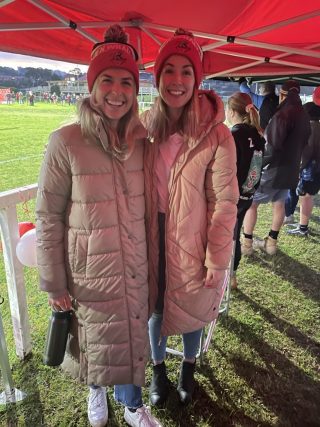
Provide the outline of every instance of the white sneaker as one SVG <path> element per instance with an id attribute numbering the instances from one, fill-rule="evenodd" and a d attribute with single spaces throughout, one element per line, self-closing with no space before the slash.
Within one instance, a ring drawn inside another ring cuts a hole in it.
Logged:
<path id="1" fill-rule="evenodd" d="M 108 409 L 106 395 L 106 388 L 102 387 L 92 388 L 90 386 L 90 390 L 88 398 L 88 417 L 91 427 L 105 427 L 107 423 L 108 419 Z"/>
<path id="2" fill-rule="evenodd" d="M 128 425 L 132 427 L 162 427 L 161 423 L 153 416 L 152 415 L 149 409 L 150 408 L 144 405 L 143 406 L 137 409 L 136 412 L 132 412 L 126 407 L 125 406 L 124 418 Z"/>
<path id="3" fill-rule="evenodd" d="M 287 216 L 289 217 L 285 216 L 283 223 L 284 225 L 293 224 L 294 222 L 294 216 L 293 214 L 291 215 Z"/>

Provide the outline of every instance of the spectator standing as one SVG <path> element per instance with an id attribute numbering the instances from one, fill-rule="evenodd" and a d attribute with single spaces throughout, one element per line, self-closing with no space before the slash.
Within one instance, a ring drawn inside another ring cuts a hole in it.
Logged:
<path id="1" fill-rule="evenodd" d="M 313 102 L 306 103 L 304 107 L 310 119 L 311 133 L 308 143 L 303 152 L 302 156 L 300 176 L 299 182 L 297 188 L 289 191 L 286 203 L 286 217 L 287 223 L 293 222 L 293 213 L 300 198 L 300 219 L 298 227 L 286 231 L 290 235 L 303 236 L 307 236 L 309 231 L 308 224 L 312 212 L 314 195 L 318 194 L 320 187 L 320 86 L 313 91 Z"/>
<path id="2" fill-rule="evenodd" d="M 275 114 L 270 121 L 265 131 L 266 145 L 264 164 L 260 185 L 253 198 L 253 202 L 244 219 L 244 226 L 243 253 L 250 255 L 253 250 L 253 233 L 257 218 L 258 205 L 272 202 L 272 224 L 269 234 L 263 241 L 257 242 L 256 246 L 271 255 L 275 254 L 277 249 L 277 238 L 285 216 L 285 202 L 289 188 L 297 187 L 302 152 L 308 141 L 311 130 L 308 116 L 304 109 L 299 95 L 300 91 L 300 86 L 298 82 L 292 79 L 285 82 L 282 86 L 280 92 L 280 104 Z"/>
<path id="3" fill-rule="evenodd" d="M 235 141 L 237 154 L 237 175 L 240 197 L 237 206 L 237 223 L 235 229 L 235 242 L 236 240 L 235 250 L 233 272 L 233 276 L 231 280 L 231 286 L 234 290 L 237 286 L 236 274 L 241 258 L 241 251 L 240 234 L 244 218 L 247 211 L 251 206 L 254 194 L 259 185 L 262 167 L 262 161 L 264 150 L 265 141 L 262 135 L 262 131 L 259 124 L 259 115 L 255 107 L 252 103 L 251 97 L 247 93 L 236 92 L 227 100 L 226 117 L 228 121 L 232 126 L 231 132 Z"/>
<path id="4" fill-rule="evenodd" d="M 19 104 L 23 104 L 23 94 L 20 90 L 18 93 L 18 102 Z"/>
<path id="5" fill-rule="evenodd" d="M 279 97 L 275 94 L 276 85 L 271 81 L 267 81 L 259 84 L 259 94 L 254 93 L 248 85 L 246 78 L 239 79 L 240 89 L 241 92 L 249 94 L 252 100 L 254 105 L 259 109 L 260 123 L 260 127 L 264 130 L 269 122 L 272 116 L 274 115 L 279 104 Z"/>
<path id="6" fill-rule="evenodd" d="M 34 106 L 34 95 L 32 91 L 29 91 L 29 104 L 30 106 Z"/>

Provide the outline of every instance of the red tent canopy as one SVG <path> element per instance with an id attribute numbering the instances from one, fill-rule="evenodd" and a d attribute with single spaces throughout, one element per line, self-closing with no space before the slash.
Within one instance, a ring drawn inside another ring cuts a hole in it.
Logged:
<path id="1" fill-rule="evenodd" d="M 139 52 L 141 69 L 151 69 L 160 44 L 170 36 L 178 26 L 192 31 L 197 38 L 204 52 L 204 69 L 207 77 L 272 76 L 289 76 L 306 75 L 309 83 L 320 84 L 320 0 L 293 0 L 289 1 L 275 0 L 201 0 L 189 2 L 185 0 L 119 0 L 102 2 L 98 0 L 4 0 L 0 4 L 0 50 L 84 64 L 88 63 L 93 42 L 102 41 L 105 29 L 112 23 L 119 23 L 125 27 L 130 36 L 130 41 Z"/>

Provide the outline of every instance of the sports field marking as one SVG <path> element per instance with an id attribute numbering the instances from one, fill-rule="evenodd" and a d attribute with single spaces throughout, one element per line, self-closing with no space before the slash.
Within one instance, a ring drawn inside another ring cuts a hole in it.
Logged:
<path id="1" fill-rule="evenodd" d="M 14 158 L 12 159 L 4 160 L 0 161 L 0 164 L 4 164 L 14 162 L 16 161 L 27 160 L 32 158 L 36 158 L 44 156 L 41 154 L 36 154 L 38 155 L 33 155 L 21 157 Z"/>

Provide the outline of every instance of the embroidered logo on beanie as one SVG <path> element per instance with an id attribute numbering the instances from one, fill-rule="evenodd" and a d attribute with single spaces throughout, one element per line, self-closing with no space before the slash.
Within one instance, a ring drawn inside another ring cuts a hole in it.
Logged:
<path id="1" fill-rule="evenodd" d="M 191 48 L 187 40 L 182 40 L 178 42 L 176 46 L 178 52 L 180 50 L 185 54 L 191 50 Z"/>
<path id="2" fill-rule="evenodd" d="M 123 54 L 121 51 L 117 51 L 119 52 L 115 52 L 110 60 L 119 65 L 120 65 L 124 64 L 127 60 L 127 59 Z"/>
<path id="3" fill-rule="evenodd" d="M 126 40 L 122 41 L 110 41 L 107 38 L 106 41 L 94 45 L 91 55 L 91 59 L 87 73 L 87 77 L 89 92 L 91 92 L 95 81 L 101 72 L 108 68 L 121 68 L 130 72 L 134 78 L 136 86 L 136 91 L 138 94 L 139 88 L 139 72 L 137 64 L 138 55 L 134 47 L 127 43 Z M 112 25 L 111 29 L 117 27 Z"/>
<path id="4" fill-rule="evenodd" d="M 155 62 L 154 69 L 154 73 L 157 87 L 159 87 L 160 76 L 163 66 L 165 62 L 170 56 L 175 55 L 180 55 L 184 56 L 189 59 L 191 63 L 194 70 L 195 77 L 195 81 L 197 88 L 200 84 L 202 79 L 203 72 L 202 71 L 202 63 L 203 53 L 199 45 L 191 33 L 185 34 L 175 33 L 175 35 L 167 41 L 161 46 L 160 50 Z"/>

